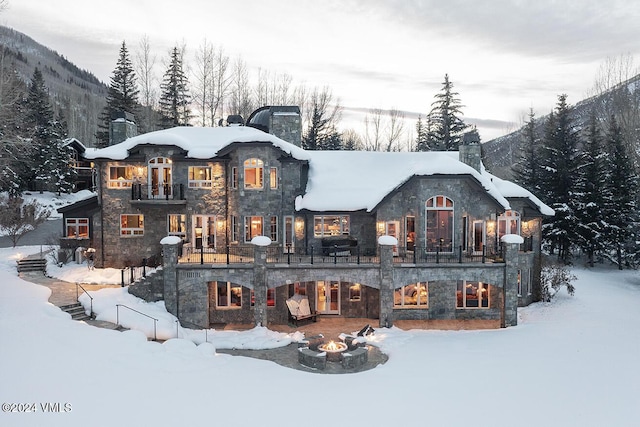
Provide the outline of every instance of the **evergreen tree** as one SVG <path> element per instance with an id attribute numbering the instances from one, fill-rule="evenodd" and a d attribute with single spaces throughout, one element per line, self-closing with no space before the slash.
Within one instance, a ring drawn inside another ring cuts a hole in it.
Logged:
<path id="1" fill-rule="evenodd" d="M 545 131 L 542 170 L 545 171 L 541 181 L 545 202 L 555 210 L 555 216 L 546 219 L 543 228 L 543 236 L 553 249 L 558 248 L 558 258 L 565 263 L 569 263 L 571 255 L 571 243 L 577 241 L 577 212 L 580 196 L 576 178 L 581 163 L 581 159 L 578 149 L 579 137 L 572 120 L 572 111 L 566 101 L 567 96 L 563 94 L 558 97 L 558 101 L 554 114 L 550 115 Z"/>
<path id="2" fill-rule="evenodd" d="M 332 92 L 327 88 L 318 89 L 316 88 L 310 97 L 309 102 L 305 110 L 305 114 L 307 125 L 306 129 L 302 136 L 302 147 L 309 150 L 342 149 L 342 141 L 336 128 L 341 116 L 341 108 L 338 101 L 334 102 Z"/>
<path id="3" fill-rule="evenodd" d="M 535 129 L 537 124 L 534 111 L 531 109 L 529 115 L 529 120 L 525 125 L 522 131 L 522 140 L 519 160 L 514 164 L 512 168 L 514 176 L 514 181 L 525 188 L 535 193 L 540 192 L 540 179 L 541 175 L 540 164 L 540 140 Z"/>
<path id="4" fill-rule="evenodd" d="M 49 96 L 40 70 L 36 68 L 30 85 L 26 105 L 26 121 L 27 131 L 32 143 L 33 155 L 31 161 L 33 172 L 31 177 L 35 184 L 36 189 L 40 190 L 51 189 L 58 192 L 70 192 L 74 179 L 73 171 L 69 171 L 71 158 L 64 146 L 63 140 L 66 135 L 66 124 L 61 120 L 55 119 L 49 100 Z"/>
<path id="5" fill-rule="evenodd" d="M 430 149 L 436 151 L 453 151 L 458 150 L 463 134 L 467 126 L 460 117 L 462 114 L 462 106 L 457 92 L 453 92 L 453 85 L 449 80 L 448 74 L 445 74 L 445 80 L 441 92 L 435 96 L 435 100 L 432 104 L 432 109 L 428 116 L 430 125 L 428 129 L 428 134 Z"/>
<path id="6" fill-rule="evenodd" d="M 607 196 L 605 214 L 608 225 L 606 240 L 609 246 L 615 248 L 615 256 L 612 260 L 621 270 L 625 264 L 631 265 L 631 258 L 636 254 L 636 231 L 638 223 L 638 216 L 636 212 L 636 199 L 638 187 L 638 178 L 627 150 L 622 131 L 615 117 L 611 116 L 610 125 L 606 135 L 608 156 L 608 184 L 606 192 Z"/>
<path id="7" fill-rule="evenodd" d="M 107 104 L 101 115 L 99 129 L 96 135 L 99 147 L 105 147 L 109 145 L 109 129 L 112 118 L 112 114 L 118 112 L 128 112 L 135 115 L 138 110 L 138 96 L 139 92 L 135 72 L 124 40 L 120 49 L 119 57 L 111 78 L 106 100 Z"/>
<path id="8" fill-rule="evenodd" d="M 578 244 L 587 255 L 589 265 L 593 266 L 595 256 L 603 250 L 605 246 L 604 238 L 608 222 L 605 219 L 605 198 L 607 186 L 607 156 L 604 149 L 602 137 L 595 112 L 592 112 L 584 140 L 584 145 L 582 165 L 578 174 L 578 185 L 581 195 L 578 213 Z"/>
<path id="9" fill-rule="evenodd" d="M 191 98 L 189 94 L 188 83 L 187 77 L 183 70 L 183 56 L 181 51 L 175 46 L 170 55 L 170 61 L 161 85 L 161 94 L 159 102 L 161 117 L 160 128 L 168 128 L 176 126 L 188 126 L 191 118 L 191 113 L 189 106 Z"/>
<path id="10" fill-rule="evenodd" d="M 428 131 L 427 127 L 423 123 L 420 115 L 416 124 L 416 134 L 415 147 L 415 151 L 429 151 L 428 136 Z"/>

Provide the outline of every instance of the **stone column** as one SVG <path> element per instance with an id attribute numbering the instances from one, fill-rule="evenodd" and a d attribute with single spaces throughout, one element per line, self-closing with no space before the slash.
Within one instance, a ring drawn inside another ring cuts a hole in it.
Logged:
<path id="1" fill-rule="evenodd" d="M 176 269 L 178 261 L 179 243 L 163 243 L 164 239 L 160 243 L 162 244 L 163 264 L 164 296 L 165 306 L 168 312 L 178 317 L 178 302 L 176 298 L 177 278 L 177 269 Z"/>
<path id="2" fill-rule="evenodd" d="M 394 288 L 393 271 L 393 245 L 385 244 L 379 241 L 380 245 L 380 312 L 379 327 L 391 327 L 393 324 Z M 384 237 L 391 237 L 389 236 L 381 236 Z"/>
<path id="3" fill-rule="evenodd" d="M 256 325 L 267 326 L 267 300 L 266 296 L 267 292 L 267 281 L 266 254 L 267 246 L 255 245 L 254 248 L 254 279 L 253 283 L 254 287 L 254 320 Z"/>
<path id="4" fill-rule="evenodd" d="M 518 264 L 519 243 L 505 242 L 504 261 L 505 259 L 505 275 L 503 285 L 503 312 L 502 327 L 517 326 L 517 309 L 518 303 L 517 290 L 518 270 L 519 262 Z"/>

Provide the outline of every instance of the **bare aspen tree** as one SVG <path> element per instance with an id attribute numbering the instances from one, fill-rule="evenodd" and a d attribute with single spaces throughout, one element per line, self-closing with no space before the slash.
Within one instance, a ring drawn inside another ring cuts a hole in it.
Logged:
<path id="1" fill-rule="evenodd" d="M 194 77 L 194 82 L 193 99 L 196 111 L 196 115 L 200 117 L 201 126 L 213 125 L 208 116 L 209 106 L 212 102 L 209 98 L 213 92 L 212 87 L 214 83 L 213 79 L 214 67 L 214 48 L 205 38 L 195 54 L 195 64 L 193 73 Z"/>
<path id="2" fill-rule="evenodd" d="M 229 57 L 224 51 L 222 47 L 214 48 L 213 63 L 213 79 L 211 87 L 211 92 L 208 98 L 210 102 L 208 106 L 208 113 L 210 124 L 215 125 L 217 117 L 224 117 L 224 106 L 225 100 L 228 95 L 231 82 L 231 78 L 229 74 Z"/>
<path id="3" fill-rule="evenodd" d="M 383 135 L 382 110 L 378 108 L 370 109 L 364 119 L 365 130 L 364 139 L 364 149 L 367 151 L 381 151 Z"/>
<path id="4" fill-rule="evenodd" d="M 385 149 L 386 152 L 395 151 L 401 151 L 401 142 L 404 131 L 405 117 L 403 113 L 393 107 L 388 113 L 389 117 L 386 131 L 387 141 Z"/>
<path id="5" fill-rule="evenodd" d="M 134 65 L 139 87 L 140 101 L 143 107 L 140 112 L 141 116 L 138 120 L 143 130 L 148 131 L 153 130 L 155 120 L 151 111 L 156 108 L 158 93 L 158 80 L 155 74 L 154 70 L 157 60 L 157 56 L 151 52 L 151 47 L 148 35 L 144 35 L 139 42 L 137 51 L 135 52 Z"/>
<path id="6" fill-rule="evenodd" d="M 249 75 L 246 63 L 242 58 L 237 58 L 234 62 L 231 86 L 229 107 L 231 114 L 239 114 L 246 120 L 251 112 L 253 111 L 253 103 L 251 97 L 251 92 L 249 79 Z"/>

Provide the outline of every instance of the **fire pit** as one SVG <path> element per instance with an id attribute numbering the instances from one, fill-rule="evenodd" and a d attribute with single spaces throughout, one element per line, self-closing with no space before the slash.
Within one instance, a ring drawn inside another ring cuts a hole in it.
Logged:
<path id="1" fill-rule="evenodd" d="M 318 346 L 318 351 L 325 352 L 327 356 L 327 360 L 331 362 L 341 362 L 341 353 L 347 350 L 348 346 L 344 343 L 340 342 L 330 341 L 327 343 L 325 343 Z"/>

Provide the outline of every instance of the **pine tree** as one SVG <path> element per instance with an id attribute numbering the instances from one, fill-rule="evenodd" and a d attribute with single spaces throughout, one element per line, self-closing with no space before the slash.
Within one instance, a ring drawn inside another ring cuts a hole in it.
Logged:
<path id="1" fill-rule="evenodd" d="M 35 183 L 36 189 L 40 190 L 51 189 L 58 192 L 64 191 L 69 192 L 72 187 L 74 179 L 73 171 L 69 171 L 71 158 L 62 140 L 66 137 L 66 122 L 55 118 L 50 104 L 48 92 L 40 70 L 36 68 L 30 85 L 26 105 L 26 121 L 27 131 L 32 141 L 33 153 L 31 164 L 33 171 L 32 179 Z"/>
<path id="2" fill-rule="evenodd" d="M 567 96 L 563 94 L 558 97 L 558 102 L 554 114 L 550 115 L 545 131 L 542 161 L 542 170 L 545 171 L 541 179 L 544 201 L 555 210 L 555 216 L 545 220 L 543 227 L 543 236 L 552 248 L 558 248 L 558 259 L 568 264 L 571 256 L 571 243 L 577 241 L 577 219 L 576 214 L 580 196 L 576 178 L 581 162 L 581 158 L 578 151 L 579 137 L 572 120 L 572 111 L 566 101 Z"/>
<path id="3" fill-rule="evenodd" d="M 462 114 L 462 106 L 457 92 L 453 92 L 453 85 L 449 80 L 448 74 L 445 74 L 445 80 L 441 92 L 435 96 L 435 100 L 432 104 L 432 109 L 428 116 L 430 125 L 428 129 L 430 149 L 436 151 L 453 151 L 458 150 L 463 134 L 467 126 L 460 117 Z"/>
<path id="4" fill-rule="evenodd" d="M 592 112 L 584 140 L 584 145 L 582 165 L 577 176 L 578 180 L 577 185 L 581 194 L 579 208 L 577 213 L 578 219 L 578 244 L 587 255 L 589 265 L 593 266 L 595 256 L 603 250 L 605 246 L 604 238 L 608 223 L 605 217 L 605 198 L 607 185 L 607 155 L 603 145 L 603 141 L 596 114 Z"/>
<path id="5" fill-rule="evenodd" d="M 622 131 L 615 117 L 611 116 L 610 125 L 606 136 L 608 156 L 608 185 L 605 191 L 607 196 L 605 214 L 608 225 L 606 240 L 609 246 L 615 248 L 615 257 L 610 259 L 622 269 L 625 264 L 632 264 L 628 257 L 633 257 L 636 252 L 636 232 L 638 221 L 635 202 L 638 190 L 638 178 L 627 150 Z"/>
<path id="6" fill-rule="evenodd" d="M 420 115 L 416 124 L 416 134 L 415 147 L 415 151 L 429 151 L 428 138 L 428 131 L 427 127 L 423 123 Z"/>
<path id="7" fill-rule="evenodd" d="M 101 123 L 96 136 L 99 147 L 105 147 L 109 145 L 109 129 L 113 113 L 122 112 L 127 112 L 135 115 L 138 110 L 138 96 L 139 92 L 135 72 L 124 40 L 120 49 L 119 57 L 111 78 L 106 101 L 107 103 L 100 119 Z"/>
<path id="8" fill-rule="evenodd" d="M 531 109 L 529 115 L 529 120 L 524 127 L 522 133 L 522 140 L 520 152 L 520 158 L 512 168 L 515 182 L 535 193 L 540 192 L 540 178 L 541 174 L 540 165 L 540 140 L 535 129 L 537 124 L 534 111 Z"/>
<path id="9" fill-rule="evenodd" d="M 189 94 L 187 75 L 183 72 L 182 52 L 175 46 L 170 55 L 170 61 L 161 85 L 161 94 L 159 102 L 161 117 L 160 128 L 168 128 L 176 126 L 188 126 L 191 118 L 191 112 L 189 108 L 191 98 Z"/>

